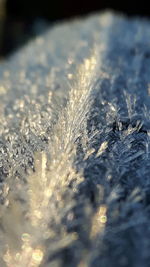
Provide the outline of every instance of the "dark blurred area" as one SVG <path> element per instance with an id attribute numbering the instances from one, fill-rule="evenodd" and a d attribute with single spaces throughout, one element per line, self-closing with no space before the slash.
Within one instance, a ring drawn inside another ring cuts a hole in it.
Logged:
<path id="1" fill-rule="evenodd" d="M 146 16 L 150 16 L 150 8 L 147 1 L 147 4 L 142 1 L 137 2 L 131 1 L 117 1 L 119 2 L 102 0 L 98 1 L 94 0 L 93 1 L 79 0 L 72 1 L 66 0 L 57 0 L 53 1 L 49 0 L 44 0 L 40 1 L 34 0 L 0 0 L 0 57 L 3 58 L 7 56 L 19 47 L 23 45 L 31 38 L 35 36 L 46 29 L 49 25 L 56 21 L 59 21 L 68 18 L 84 15 L 96 11 L 101 11 L 106 9 L 110 9 L 124 13 L 129 16 L 135 15 Z"/>

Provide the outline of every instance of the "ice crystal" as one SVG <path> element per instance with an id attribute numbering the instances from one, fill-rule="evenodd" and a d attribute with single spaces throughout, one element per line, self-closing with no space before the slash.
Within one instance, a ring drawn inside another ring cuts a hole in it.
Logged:
<path id="1" fill-rule="evenodd" d="M 76 20 L 51 28 L 48 32 L 32 41 L 22 49 L 0 65 L 0 224 L 0 266 L 4 267 L 59 266 L 113 266 L 128 266 L 145 267 L 149 266 L 149 239 L 150 235 L 149 222 L 150 183 L 149 178 L 150 170 L 149 155 L 150 132 L 149 113 L 150 104 L 149 95 L 150 73 L 149 40 L 150 36 L 149 27 L 149 20 L 131 19 L 109 13 L 94 15 L 82 20 Z"/>

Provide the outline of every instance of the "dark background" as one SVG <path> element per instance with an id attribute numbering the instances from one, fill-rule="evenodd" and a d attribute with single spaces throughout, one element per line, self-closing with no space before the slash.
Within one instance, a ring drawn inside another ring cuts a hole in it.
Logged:
<path id="1" fill-rule="evenodd" d="M 145 16 L 150 17 L 150 9 L 148 3 L 141 1 L 118 1 L 120 2 L 102 0 L 98 1 L 94 0 L 89 1 L 83 0 L 70 1 L 68 0 L 57 0 L 53 1 L 49 0 L 44 0 L 40 1 L 36 0 L 0 0 L 0 55 L 2 59 L 7 56 L 20 46 L 25 44 L 28 40 L 46 29 L 49 25 L 56 21 L 59 21 L 64 19 L 83 15 L 95 11 L 101 11 L 106 9 L 110 9 L 121 12 L 129 16 L 136 15 Z"/>

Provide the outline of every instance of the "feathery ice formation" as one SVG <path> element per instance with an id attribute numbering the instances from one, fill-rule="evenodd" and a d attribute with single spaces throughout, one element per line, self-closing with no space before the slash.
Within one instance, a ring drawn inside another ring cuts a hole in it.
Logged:
<path id="1" fill-rule="evenodd" d="M 149 42 L 150 38 L 150 21 L 142 19 L 131 19 L 110 13 L 99 14 L 80 20 L 76 20 L 56 26 L 37 38 L 0 65 L 0 242 L 0 267 L 21 267 L 76 266 L 115 267 L 128 266 L 145 267 L 149 266 L 150 234 L 149 222 L 150 218 L 149 204 L 150 196 L 150 58 Z"/>

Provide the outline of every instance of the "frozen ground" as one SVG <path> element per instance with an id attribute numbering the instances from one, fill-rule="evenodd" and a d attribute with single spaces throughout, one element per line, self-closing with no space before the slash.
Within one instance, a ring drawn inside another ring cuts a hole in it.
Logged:
<path id="1" fill-rule="evenodd" d="M 148 267 L 150 260 L 150 211 L 149 207 L 150 201 L 150 56 L 150 21 L 138 18 L 130 19 L 110 12 L 91 16 L 81 20 L 70 21 L 53 27 L 43 35 L 32 41 L 0 65 L 0 176 L 1 186 L 0 197 L 1 203 L 0 222 L 1 266 L 17 266 L 21 267 L 32 266 L 73 266 L 118 267 L 125 266 Z"/>

